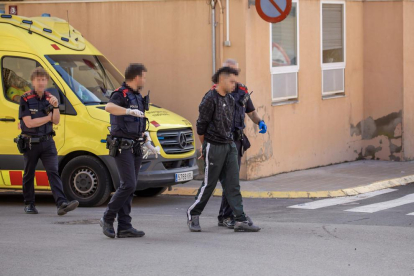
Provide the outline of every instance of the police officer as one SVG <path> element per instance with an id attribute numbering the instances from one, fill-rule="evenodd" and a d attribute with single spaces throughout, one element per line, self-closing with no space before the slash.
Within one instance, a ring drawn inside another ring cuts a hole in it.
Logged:
<path id="1" fill-rule="evenodd" d="M 136 190 L 138 175 L 142 160 L 141 146 L 143 142 L 143 138 L 146 127 L 146 120 L 144 113 L 150 99 L 141 96 L 140 90 L 144 85 L 147 71 L 144 65 L 140 64 L 130 64 L 125 73 L 125 81 L 122 86 L 112 93 L 109 102 L 106 106 L 105 110 L 110 113 L 111 131 L 109 141 L 110 154 L 114 157 L 119 172 L 120 184 L 114 195 L 112 197 L 100 222 L 104 235 L 115 239 L 115 231 L 113 225 L 116 216 L 118 221 L 117 238 L 142 237 L 145 233 L 132 227 L 130 214 L 133 195 Z"/>
<path id="2" fill-rule="evenodd" d="M 256 232 L 260 230 L 245 214 L 243 210 L 242 197 L 240 192 L 239 177 L 239 171 L 237 157 L 238 153 L 232 135 L 232 126 L 234 118 L 235 106 L 235 99 L 229 94 L 235 89 L 238 71 L 229 67 L 223 67 L 216 72 L 212 79 L 217 85 L 207 92 L 199 106 L 199 117 L 197 121 L 197 132 L 202 145 L 202 155 L 205 159 L 205 177 L 196 197 L 196 201 L 188 208 L 187 215 L 187 223 L 191 232 L 201 232 L 199 218 L 214 190 L 219 179 L 221 180 L 227 200 L 235 215 L 236 222 L 234 227 L 234 231 Z"/>
<path id="3" fill-rule="evenodd" d="M 245 126 L 244 122 L 245 114 L 256 124 L 258 125 L 260 130 L 259 133 L 263 134 L 267 132 L 267 127 L 264 121 L 259 116 L 250 98 L 247 87 L 241 83 L 237 83 L 235 89 L 231 94 L 235 100 L 235 113 L 232 128 L 233 136 L 233 140 L 236 146 L 238 153 L 238 164 L 240 170 L 241 158 L 246 150 L 250 147 L 247 137 L 242 133 Z M 218 225 L 228 227 L 229 229 L 233 229 L 235 224 L 233 213 L 227 200 L 224 193 L 223 194 L 218 219 Z M 223 63 L 223 67 L 230 67 L 238 71 L 239 71 L 239 66 L 236 60 L 228 59 Z"/>
<path id="4" fill-rule="evenodd" d="M 20 125 L 22 133 L 19 137 L 23 143 L 21 144 L 24 157 L 23 191 L 25 206 L 25 212 L 28 214 L 37 214 L 38 212 L 35 206 L 35 199 L 34 184 L 35 170 L 39 159 L 41 160 L 46 171 L 52 192 L 58 209 L 57 211 L 58 215 L 64 215 L 68 212 L 73 210 L 80 204 L 76 200 L 69 202 L 64 194 L 61 180 L 58 171 L 58 163 L 57 152 L 54 140 L 53 124 L 58 125 L 60 120 L 59 104 L 57 98 L 45 91 L 49 80 L 49 75 L 43 68 L 39 67 L 31 73 L 31 78 L 33 90 L 22 95 L 20 102 L 19 113 Z"/>

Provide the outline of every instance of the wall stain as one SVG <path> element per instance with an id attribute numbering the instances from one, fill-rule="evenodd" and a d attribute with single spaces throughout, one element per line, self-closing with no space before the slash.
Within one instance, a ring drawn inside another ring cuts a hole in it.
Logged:
<path id="1" fill-rule="evenodd" d="M 402 146 L 398 146 L 402 140 L 401 132 L 402 116 L 402 109 L 398 112 L 394 112 L 375 120 L 371 116 L 360 122 L 355 126 L 351 123 L 350 128 L 350 136 L 361 136 L 363 140 L 371 140 L 377 137 L 382 136 L 386 137 L 389 142 L 389 147 L 390 151 L 389 160 L 396 161 L 401 161 L 400 157 L 394 154 L 402 152 Z M 368 158 L 375 160 L 379 160 L 375 155 L 383 150 L 382 146 L 369 145 L 365 149 L 361 148 L 361 152 L 353 151 L 358 155 L 356 160 L 364 160 Z M 379 142 L 380 145 L 383 144 L 382 138 Z M 397 140 L 397 144 L 393 143 L 393 140 Z"/>
<path id="2" fill-rule="evenodd" d="M 259 170 L 262 163 L 269 160 L 273 158 L 273 145 L 272 140 L 270 136 L 269 125 L 271 120 L 270 116 L 267 112 L 265 104 L 261 106 L 256 107 L 256 111 L 260 114 L 259 115 L 265 122 L 268 126 L 268 130 L 266 134 L 260 134 L 258 125 L 252 124 L 253 127 L 249 127 L 245 130 L 245 134 L 248 134 L 249 139 L 251 143 L 258 142 L 263 143 L 260 147 L 259 151 L 256 154 L 252 155 L 251 154 L 252 149 L 249 149 L 246 154 L 248 155 L 244 163 L 248 171 L 247 174 L 247 178 L 249 178 L 249 175 L 257 175 L 257 170 Z M 245 119 L 250 120 L 251 119 Z"/>
<path id="3" fill-rule="evenodd" d="M 363 153 L 363 152 L 364 149 L 362 147 L 360 152 L 358 152 L 355 150 L 354 152 L 358 154 L 358 156 L 356 160 L 365 160 L 369 157 L 371 157 L 371 160 L 378 160 L 380 159 L 375 157 L 376 153 L 380 152 L 382 149 L 382 147 L 376 147 L 372 145 L 370 145 L 365 148 L 365 153 Z"/>
<path id="4" fill-rule="evenodd" d="M 273 156 L 272 140 L 266 140 L 268 141 L 264 142 L 263 146 L 256 155 L 250 156 L 247 158 L 246 163 L 247 166 L 253 165 L 255 163 L 260 163 L 268 160 L 272 158 Z"/>

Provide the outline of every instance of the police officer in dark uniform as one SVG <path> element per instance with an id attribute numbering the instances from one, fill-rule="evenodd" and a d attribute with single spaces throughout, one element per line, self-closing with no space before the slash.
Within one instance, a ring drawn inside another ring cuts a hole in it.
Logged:
<path id="1" fill-rule="evenodd" d="M 52 192 L 58 209 L 57 211 L 58 215 L 64 215 L 68 212 L 73 210 L 80 204 L 76 200 L 69 202 L 64 194 L 61 180 L 58 171 L 58 163 L 57 152 L 54 140 L 53 124 L 58 125 L 60 120 L 59 104 L 57 98 L 45 91 L 49 79 L 49 75 L 43 68 L 39 67 L 32 72 L 31 79 L 34 90 L 24 93 L 20 100 L 19 114 L 20 124 L 22 132 L 16 139 L 20 153 L 23 153 L 24 159 L 23 191 L 25 206 L 25 212 L 28 214 L 37 214 L 38 212 L 35 206 L 35 197 L 34 184 L 35 170 L 39 159 L 41 160 L 46 171 Z"/>
<path id="2" fill-rule="evenodd" d="M 240 83 L 237 83 L 235 89 L 231 94 L 235 100 L 235 111 L 232 129 L 233 135 L 233 140 L 237 148 L 238 154 L 238 164 L 240 170 L 241 158 L 246 150 L 251 146 L 246 136 L 243 134 L 245 114 L 247 114 L 252 121 L 259 126 L 260 131 L 258 132 L 263 134 L 267 132 L 267 127 L 263 120 L 261 119 L 256 111 L 249 94 L 246 86 Z M 228 227 L 229 229 L 233 229 L 235 224 L 234 216 L 229 204 L 224 193 L 223 194 L 218 219 L 218 225 Z M 223 67 L 230 67 L 239 71 L 238 62 L 232 59 L 228 59 L 223 63 Z"/>
<path id="3" fill-rule="evenodd" d="M 187 209 L 187 224 L 191 232 L 200 232 L 201 228 L 199 218 L 214 190 L 219 179 L 221 181 L 225 195 L 235 215 L 236 222 L 234 226 L 234 232 L 259 232 L 261 228 L 253 224 L 249 217 L 245 215 L 240 190 L 239 178 L 238 153 L 232 135 L 232 126 L 234 118 L 235 108 L 235 100 L 230 94 L 235 88 L 238 71 L 229 67 L 223 67 L 216 72 L 212 79 L 217 85 L 205 94 L 199 107 L 199 116 L 197 122 L 197 132 L 202 145 L 202 155 L 205 159 L 205 177 L 196 197 L 195 202 Z"/>
<path id="4" fill-rule="evenodd" d="M 114 157 L 119 172 L 120 180 L 120 185 L 112 197 L 100 222 L 104 234 L 111 238 L 115 238 L 115 231 L 113 225 L 116 216 L 118 223 L 117 238 L 140 237 L 145 235 L 144 231 L 139 231 L 132 227 L 130 214 L 133 195 L 136 190 L 138 175 L 142 160 L 142 156 L 141 147 L 144 141 L 144 133 L 146 129 L 146 125 L 145 110 L 148 110 L 148 106 L 149 100 L 148 96 L 142 97 L 140 90 L 144 86 L 147 69 L 141 64 L 132 64 L 126 69 L 125 76 L 125 81 L 122 86 L 113 92 L 109 102 L 106 106 L 105 110 L 110 113 L 111 131 L 108 141 L 108 147 L 110 151 L 110 155 Z"/>

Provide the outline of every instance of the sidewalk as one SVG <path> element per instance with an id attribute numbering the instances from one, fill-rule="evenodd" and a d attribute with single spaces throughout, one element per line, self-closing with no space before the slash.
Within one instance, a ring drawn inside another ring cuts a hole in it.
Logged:
<path id="1" fill-rule="evenodd" d="M 241 181 L 240 184 L 243 197 L 254 198 L 319 198 L 336 197 L 360 194 L 377 190 L 403 185 L 414 182 L 414 161 L 406 162 L 370 161 L 358 161 L 294 172 L 280 174 L 275 176 L 260 179 L 251 181 Z M 186 195 L 195 196 L 202 182 L 194 180 L 184 184 L 172 186 L 172 190 L 164 192 L 164 194 L 173 195 Z M 213 196 L 221 196 L 222 192 L 220 183 L 219 182 Z"/>

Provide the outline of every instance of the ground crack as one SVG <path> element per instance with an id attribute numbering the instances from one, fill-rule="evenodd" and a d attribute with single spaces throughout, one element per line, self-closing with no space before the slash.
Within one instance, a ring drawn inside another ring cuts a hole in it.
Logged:
<path id="1" fill-rule="evenodd" d="M 331 232 L 327 229 L 326 230 L 326 226 L 323 226 L 322 229 L 328 234 L 333 237 L 337 239 L 341 239 L 333 233 Z M 336 227 L 334 231 L 335 233 L 336 229 Z"/>

